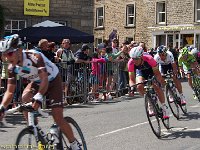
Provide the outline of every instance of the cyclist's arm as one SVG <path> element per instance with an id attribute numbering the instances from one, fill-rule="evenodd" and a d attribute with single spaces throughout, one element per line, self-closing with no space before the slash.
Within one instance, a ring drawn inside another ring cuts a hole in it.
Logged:
<path id="1" fill-rule="evenodd" d="M 165 85 L 165 81 L 163 77 L 162 77 L 160 72 L 157 66 L 152 68 L 155 76 L 159 83 L 163 84 L 161 85 L 164 86 Z"/>
<path id="2" fill-rule="evenodd" d="M 48 79 L 48 75 L 47 70 L 44 63 L 43 58 L 42 59 L 41 55 L 38 54 L 37 56 L 38 58 L 37 66 L 38 70 L 38 75 L 40 79 L 41 83 L 40 81 L 38 93 L 42 94 L 43 95 L 45 94 L 48 88 L 48 82 L 49 84 Z"/>
<path id="3" fill-rule="evenodd" d="M 135 73 L 133 72 L 129 72 L 129 86 L 132 86 L 136 84 Z"/>
<path id="4" fill-rule="evenodd" d="M 128 62 L 128 66 L 129 78 L 129 86 L 132 86 L 136 84 L 135 73 L 134 63 L 132 59 L 131 58 Z"/>
<path id="5" fill-rule="evenodd" d="M 8 74 L 7 87 L 6 91 L 3 97 L 3 99 L 1 105 L 3 105 L 4 108 L 7 108 L 10 103 L 11 103 L 15 92 L 16 84 L 16 76 L 13 71 L 14 71 L 14 68 L 9 65 L 8 71 L 9 70 Z"/>

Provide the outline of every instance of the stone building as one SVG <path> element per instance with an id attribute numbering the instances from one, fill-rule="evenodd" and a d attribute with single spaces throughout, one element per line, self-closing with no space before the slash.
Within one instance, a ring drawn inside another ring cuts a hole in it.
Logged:
<path id="1" fill-rule="evenodd" d="M 110 33 L 114 27 L 118 29 L 118 35 L 120 43 L 126 39 L 130 40 L 141 41 L 146 42 L 148 47 L 156 47 L 162 44 L 172 47 L 180 47 L 189 45 L 193 45 L 199 48 L 200 36 L 200 0 L 141 0 L 95 0 L 94 21 L 94 29 L 95 41 L 97 45 L 103 39 L 107 39 Z"/>
<path id="2" fill-rule="evenodd" d="M 93 10 L 94 4 L 92 0 L 42 0 L 43 1 L 49 1 L 49 16 L 24 15 L 24 2 L 28 0 L 0 0 L 0 5 L 2 5 L 4 9 L 6 22 L 5 23 L 5 31 L 7 34 L 14 33 L 22 29 L 33 25 L 46 20 L 50 20 L 64 25 L 69 26 L 82 31 L 86 32 L 90 34 L 93 34 Z M 37 0 L 31 1 L 29 0 L 29 4 L 30 6 L 37 2 L 41 0 Z"/>

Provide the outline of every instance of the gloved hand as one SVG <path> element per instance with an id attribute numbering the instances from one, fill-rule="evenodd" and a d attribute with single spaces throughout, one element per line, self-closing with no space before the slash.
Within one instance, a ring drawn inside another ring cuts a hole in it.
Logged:
<path id="1" fill-rule="evenodd" d="M 39 93 L 37 93 L 33 98 L 33 103 L 32 107 L 36 110 L 42 105 L 43 99 L 43 95 Z"/>

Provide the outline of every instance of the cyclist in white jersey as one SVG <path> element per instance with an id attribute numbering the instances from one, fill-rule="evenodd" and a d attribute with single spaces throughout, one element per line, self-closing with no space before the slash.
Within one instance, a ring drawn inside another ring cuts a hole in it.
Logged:
<path id="1" fill-rule="evenodd" d="M 180 95 L 181 100 L 181 104 L 184 105 L 186 104 L 186 100 L 184 94 L 183 96 L 182 86 L 180 80 L 177 78 L 178 72 L 177 66 L 174 60 L 174 58 L 173 54 L 169 51 L 167 51 L 166 47 L 162 46 L 161 46 L 157 48 L 157 53 L 154 57 L 154 58 L 159 65 L 159 69 L 161 73 L 162 74 L 166 74 L 170 71 L 173 71 L 173 80 L 178 91 Z M 171 102 L 172 100 L 173 102 L 173 99 L 171 95 L 170 98 L 169 96 Z"/>
<path id="2" fill-rule="evenodd" d="M 80 144 L 75 138 L 72 130 L 69 124 L 65 121 L 63 117 L 62 96 L 62 81 L 57 66 L 49 60 L 41 53 L 34 50 L 27 51 L 23 51 L 20 47 L 20 43 L 19 36 L 16 34 L 11 36 L 5 37 L 0 43 L 0 52 L 2 52 L 4 57 L 8 58 L 9 65 L 8 69 L 9 69 L 7 88 L 1 104 L 0 105 L 0 121 L 3 117 L 6 109 L 11 102 L 14 95 L 15 90 L 16 86 L 16 75 L 18 75 L 29 80 L 30 82 L 26 87 L 23 92 L 22 97 L 22 102 L 33 102 L 32 106 L 36 111 L 43 101 L 43 96 L 48 94 L 50 102 L 50 106 L 52 109 L 52 115 L 54 120 L 61 130 L 66 136 L 71 144 L 71 150 L 81 150 Z M 27 113 L 24 113 L 26 118 L 27 118 Z"/>

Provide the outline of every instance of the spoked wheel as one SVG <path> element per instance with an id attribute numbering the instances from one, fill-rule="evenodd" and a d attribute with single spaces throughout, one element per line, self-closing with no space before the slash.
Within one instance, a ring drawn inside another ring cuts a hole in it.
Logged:
<path id="1" fill-rule="evenodd" d="M 169 87 L 166 87 L 166 96 L 168 104 L 172 112 L 172 113 L 174 116 L 175 117 L 178 119 L 180 118 L 179 107 L 176 100 L 173 95 L 174 95 L 172 91 Z M 171 95 L 173 98 L 173 100 L 171 99 L 170 98 Z"/>
<path id="2" fill-rule="evenodd" d="M 159 138 L 161 137 L 161 132 L 160 121 L 158 115 L 158 113 L 156 109 L 154 104 L 152 102 L 149 95 L 145 94 L 144 99 L 145 97 L 145 108 L 147 116 L 147 118 L 149 122 L 151 128 L 154 134 Z M 153 114 L 150 114 L 150 111 L 153 111 Z"/>
<path id="3" fill-rule="evenodd" d="M 69 123 L 73 131 L 74 135 L 76 139 L 79 143 L 81 148 L 83 149 L 81 150 L 87 150 L 87 147 L 86 142 L 84 138 L 83 134 L 79 126 L 75 121 L 75 120 L 70 117 L 65 117 L 65 119 L 64 117 L 65 121 Z M 59 150 L 71 150 L 69 141 L 68 140 L 63 133 L 61 133 L 61 137 L 62 141 Z"/>
<path id="4" fill-rule="evenodd" d="M 187 114 L 187 105 L 185 104 L 186 105 L 181 105 L 181 100 L 178 96 L 179 105 L 181 109 L 184 114 Z"/>
<path id="5" fill-rule="evenodd" d="M 42 150 L 47 150 L 48 148 L 51 149 L 50 147 L 47 147 L 49 146 L 45 144 L 45 143 L 40 136 L 39 134 L 38 136 L 39 140 L 38 144 L 36 140 L 36 139 L 32 130 L 28 128 L 26 128 L 22 130 L 18 135 L 15 145 L 15 150 L 26 150 L 24 149 L 29 150 L 35 149 Z"/>

